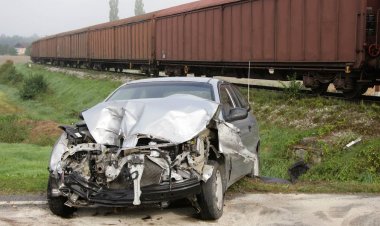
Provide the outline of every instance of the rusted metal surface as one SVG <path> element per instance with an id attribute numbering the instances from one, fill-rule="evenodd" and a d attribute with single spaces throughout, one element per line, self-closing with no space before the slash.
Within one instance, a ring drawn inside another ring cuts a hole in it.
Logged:
<path id="1" fill-rule="evenodd" d="M 185 14 L 180 14 L 175 16 L 156 19 L 156 60 L 189 61 L 220 61 L 222 58 L 222 48 L 221 50 L 222 38 L 221 34 L 222 32 L 222 7 L 214 7 Z"/>
<path id="2" fill-rule="evenodd" d="M 57 57 L 60 58 L 71 58 L 70 52 L 71 54 L 70 41 L 70 36 L 62 36 L 57 38 Z"/>
<path id="3" fill-rule="evenodd" d="M 87 32 L 82 32 L 84 33 L 79 33 L 70 35 L 71 41 L 70 45 L 71 49 L 71 53 L 70 57 L 72 58 L 79 59 L 84 59 L 88 58 L 88 36 Z"/>
<path id="4" fill-rule="evenodd" d="M 57 56 L 56 45 L 56 39 L 55 38 L 51 38 L 49 39 L 45 39 L 40 41 L 38 45 L 39 47 L 39 51 L 38 51 L 40 56 L 46 57 L 53 58 Z"/>
<path id="5" fill-rule="evenodd" d="M 57 57 L 57 47 L 56 49 L 57 44 L 57 40 L 56 38 L 52 38 L 47 40 L 46 39 L 47 45 L 47 57 L 53 58 Z"/>
<path id="6" fill-rule="evenodd" d="M 366 37 L 366 13 L 369 6 L 377 12 L 380 6 L 380 2 L 376 0 L 240 0 L 203 0 L 139 16 L 93 26 L 46 37 L 35 44 L 33 53 L 45 58 L 84 59 L 123 62 L 134 60 L 152 63 L 157 59 L 160 63 L 171 62 L 184 63 L 195 66 L 199 63 L 208 64 L 215 66 L 248 65 L 248 60 L 258 67 L 275 66 L 279 69 L 293 65 L 299 68 L 319 67 L 332 65 L 334 71 L 338 67 L 345 67 L 346 63 L 356 68 L 360 68 L 365 59 L 368 48 L 365 44 L 377 43 L 374 37 Z"/>
<path id="7" fill-rule="evenodd" d="M 31 52 L 31 57 L 39 57 L 39 41 L 35 41 L 37 42 L 32 43 Z"/>
<path id="8" fill-rule="evenodd" d="M 245 62 L 252 61 L 261 62 L 337 62 L 354 63 L 361 60 L 356 54 L 358 37 L 362 35 L 357 32 L 357 26 L 360 22 L 357 14 L 363 11 L 359 0 L 260 0 L 256 1 L 214 1 L 213 5 L 208 0 L 173 8 L 157 14 L 156 44 L 157 48 L 156 60 Z M 168 16 L 175 13 L 175 16 Z"/>
<path id="9" fill-rule="evenodd" d="M 155 13 L 156 17 L 162 17 L 175 15 L 192 11 L 201 10 L 211 7 L 219 6 L 224 4 L 242 1 L 243 0 L 199 0 L 201 1 L 197 1 L 177 6 L 169 8 L 156 12 Z"/>
<path id="10" fill-rule="evenodd" d="M 104 28 L 106 29 L 95 30 L 89 31 L 89 58 L 94 59 L 115 59 L 115 46 L 114 48 L 115 41 L 114 36 L 114 32 L 113 28 Z"/>
<path id="11" fill-rule="evenodd" d="M 152 25 L 152 14 L 147 14 L 139 17 L 126 19 L 114 22 L 112 22 L 95 26 L 89 28 L 89 59 L 101 59 L 132 60 L 150 60 L 153 52 L 152 37 L 153 32 Z"/>

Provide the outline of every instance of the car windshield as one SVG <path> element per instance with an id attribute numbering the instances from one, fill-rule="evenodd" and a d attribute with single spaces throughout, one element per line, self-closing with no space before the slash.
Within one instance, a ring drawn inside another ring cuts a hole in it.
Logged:
<path id="1" fill-rule="evenodd" d="M 120 88 L 105 101 L 128 100 L 134 99 L 155 98 L 162 98 L 177 94 L 187 94 L 192 95 L 209 100 L 214 100 L 213 90 L 211 84 L 198 82 L 149 82 L 143 83 L 129 84 Z"/>

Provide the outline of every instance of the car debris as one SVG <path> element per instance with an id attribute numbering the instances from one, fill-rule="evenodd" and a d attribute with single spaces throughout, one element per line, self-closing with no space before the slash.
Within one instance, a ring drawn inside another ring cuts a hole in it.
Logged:
<path id="1" fill-rule="evenodd" d="M 353 146 L 362 141 L 362 139 L 360 136 L 359 138 L 353 141 L 352 141 L 345 146 L 344 149 L 347 149 Z"/>
<path id="2" fill-rule="evenodd" d="M 70 208 L 95 205 L 114 206 L 136 205 L 158 203 L 167 206 L 168 201 L 187 197 L 199 213 L 210 211 L 203 200 L 212 197 L 216 210 L 204 219 L 216 219 L 220 217 L 223 209 L 223 199 L 225 190 L 244 175 L 259 176 L 258 153 L 258 137 L 243 137 L 242 130 L 233 124 L 234 120 L 242 120 L 244 110 L 238 110 L 228 123 L 224 118 L 220 103 L 193 95 L 181 93 L 160 98 L 151 98 L 105 101 L 81 113 L 84 120 L 73 126 L 60 126 L 64 132 L 55 145 L 51 157 L 49 168 L 50 173 L 48 194 L 51 210 L 58 215 L 65 217 L 70 216 L 66 212 L 55 208 L 53 201 L 64 200 L 62 208 L 72 211 Z M 202 197 L 207 188 L 212 193 Z M 253 145 L 246 146 L 248 138 Z M 248 149 L 255 146 L 254 150 Z M 212 181 L 215 185 L 209 185 Z"/>
<path id="3" fill-rule="evenodd" d="M 292 165 L 288 170 L 289 176 L 290 176 L 290 180 L 292 183 L 296 183 L 297 182 L 299 177 L 307 172 L 310 168 L 310 166 L 302 160 L 301 160 Z"/>

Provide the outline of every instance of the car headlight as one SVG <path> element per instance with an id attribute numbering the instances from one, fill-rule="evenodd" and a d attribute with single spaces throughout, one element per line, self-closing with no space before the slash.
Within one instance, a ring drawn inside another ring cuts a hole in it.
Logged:
<path id="1" fill-rule="evenodd" d="M 66 133 L 63 133 L 57 141 L 54 146 L 51 154 L 49 166 L 49 170 L 50 172 L 55 174 L 57 173 L 61 173 L 62 170 L 60 166 L 61 159 L 64 152 L 66 151 L 68 142 Z"/>

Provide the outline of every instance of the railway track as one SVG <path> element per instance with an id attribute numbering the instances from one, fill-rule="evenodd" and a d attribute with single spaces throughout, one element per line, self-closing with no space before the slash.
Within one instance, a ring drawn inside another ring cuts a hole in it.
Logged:
<path id="1" fill-rule="evenodd" d="M 331 98 L 343 100 L 351 102 L 362 103 L 362 102 L 369 103 L 379 103 L 380 105 L 380 97 L 363 95 L 358 98 L 352 99 L 347 99 L 342 95 L 344 94 L 340 93 L 326 92 L 326 93 L 319 95 L 327 98 Z M 250 84 L 250 88 L 252 89 L 265 90 L 277 92 L 284 92 L 284 88 L 280 87 L 270 86 L 258 85 L 254 85 Z M 313 91 L 310 90 L 303 89 L 299 91 L 304 95 L 311 96 L 318 96 L 315 94 L 311 92 Z M 244 88 L 248 88 L 248 84 L 233 82 L 230 81 L 230 83 L 235 85 L 236 86 Z M 126 72 L 126 74 L 135 75 L 141 75 L 145 76 L 145 74 L 131 73 Z"/>
<path id="2" fill-rule="evenodd" d="M 343 95 L 342 93 L 338 93 L 326 92 L 326 93 L 319 95 L 327 98 L 331 98 L 343 100 L 351 102 L 362 103 L 362 102 L 369 103 L 379 103 L 380 105 L 380 97 L 363 95 L 358 98 L 352 99 L 346 99 Z M 277 92 L 284 92 L 284 88 L 278 87 L 269 86 L 255 85 L 250 85 L 251 90 L 252 89 L 265 90 Z M 311 92 L 310 90 L 302 89 L 304 90 L 300 90 L 300 93 L 309 96 L 319 96 Z M 244 88 L 248 88 L 248 84 L 230 82 L 236 86 Z"/>
<path id="3" fill-rule="evenodd" d="M 351 99 L 346 99 L 343 95 L 342 93 L 336 93 L 328 92 L 319 96 L 321 96 L 329 98 L 339 99 L 351 102 L 362 103 L 362 102 L 369 103 L 379 103 L 380 105 L 380 97 L 374 96 L 369 96 L 363 95 L 359 98 Z M 284 92 L 284 88 L 280 87 L 271 86 L 259 85 L 250 84 L 250 88 L 253 89 L 262 90 L 266 90 L 276 92 Z M 142 73 L 139 73 L 135 71 L 125 71 L 121 73 L 119 72 L 108 71 L 108 73 L 111 73 L 117 75 L 123 74 L 127 76 L 138 76 L 142 78 L 149 78 L 146 74 Z M 229 81 L 230 83 L 235 85 L 236 86 L 244 88 L 248 88 L 248 84 L 244 83 L 239 83 L 231 81 Z M 300 90 L 300 91 L 303 95 L 310 96 L 316 96 L 318 95 L 314 94 L 309 90 L 303 89 L 305 90 Z M 65 69 L 70 70 L 70 69 L 77 70 L 84 72 L 88 69 L 69 68 L 65 68 Z M 160 76 L 164 77 L 165 75 L 161 74 Z"/>

